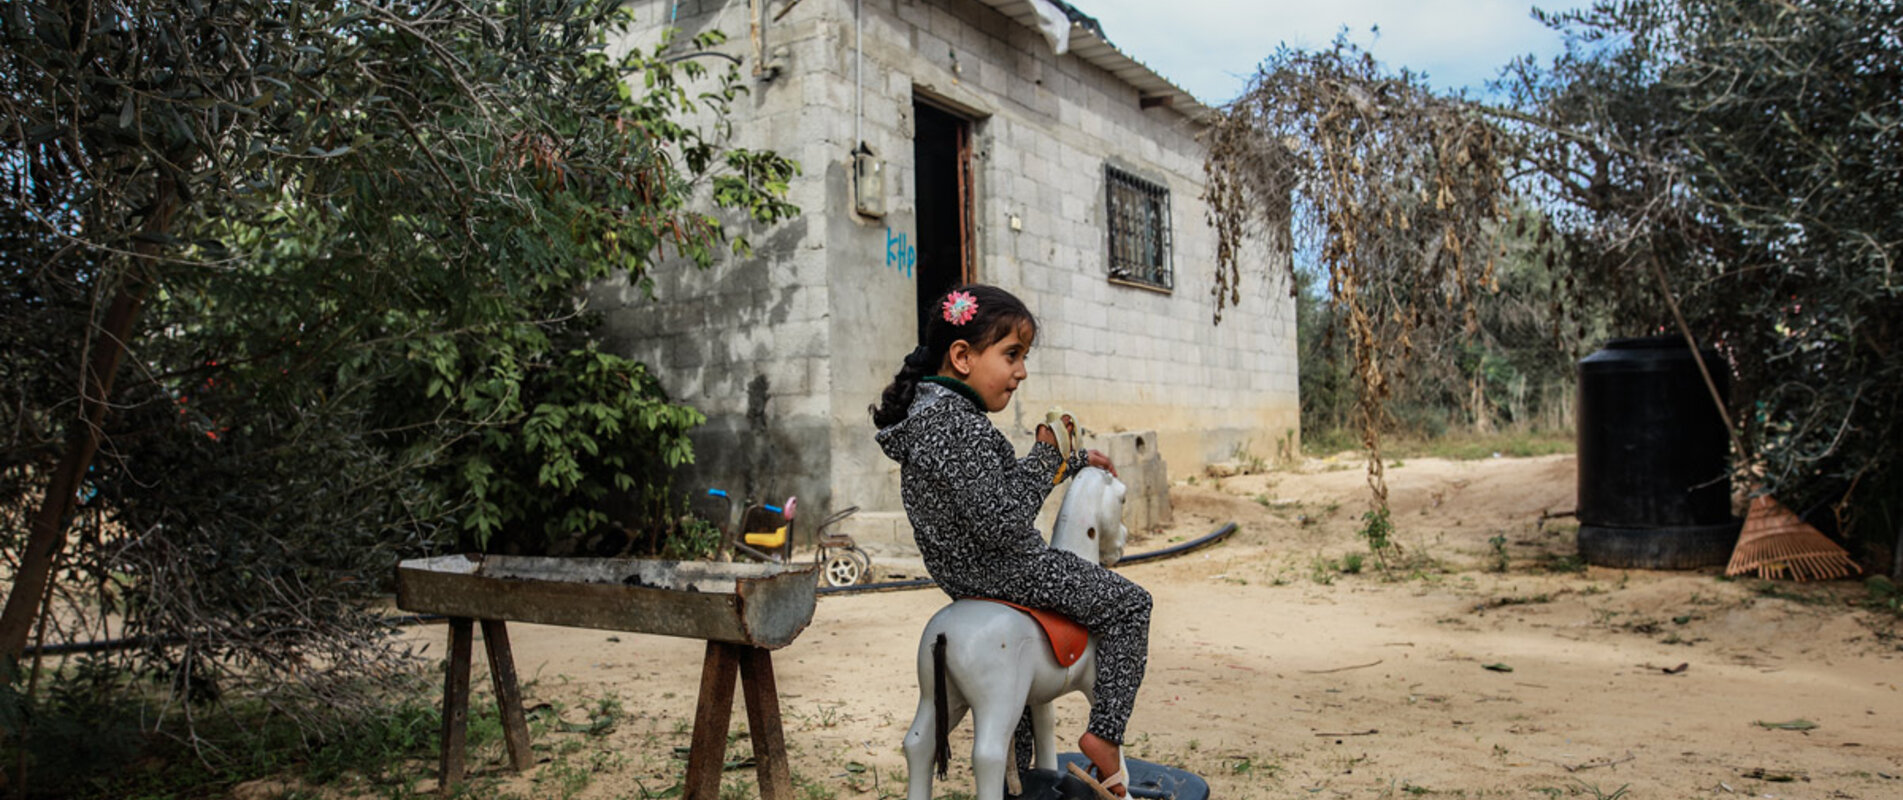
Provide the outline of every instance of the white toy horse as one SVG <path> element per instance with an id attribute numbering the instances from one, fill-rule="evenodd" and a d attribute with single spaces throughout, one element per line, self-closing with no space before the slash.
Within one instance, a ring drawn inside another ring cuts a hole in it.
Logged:
<path id="1" fill-rule="evenodd" d="M 1016 769 L 1006 770 L 1013 733 L 1025 707 L 1030 706 L 1034 737 L 1034 766 L 1049 770 L 1057 769 L 1052 702 L 1057 698 L 1079 690 L 1095 704 L 1095 636 L 1072 665 L 1061 667 L 1039 623 L 1022 610 L 986 600 L 957 600 L 936 613 L 923 630 L 917 656 L 920 698 L 916 716 L 903 744 L 908 764 L 908 800 L 931 800 L 933 761 L 943 769 L 947 735 L 970 709 L 974 717 L 973 765 L 977 800 L 1001 800 L 1008 780 L 1017 792 Z M 1126 486 L 1099 468 L 1084 468 L 1073 478 L 1055 522 L 1050 547 L 1071 551 L 1086 560 L 1108 566 L 1119 560 L 1128 533 L 1121 519 Z"/>

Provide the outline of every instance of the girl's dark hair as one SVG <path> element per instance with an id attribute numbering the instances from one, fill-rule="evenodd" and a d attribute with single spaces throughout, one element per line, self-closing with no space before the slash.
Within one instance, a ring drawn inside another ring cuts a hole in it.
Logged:
<path id="1" fill-rule="evenodd" d="M 869 408 L 875 427 L 885 428 L 904 419 L 913 401 L 921 378 L 937 373 L 952 345 L 959 340 L 967 341 L 974 349 L 983 350 L 1023 326 L 1028 326 L 1034 335 L 1037 327 L 1036 319 L 1022 301 L 1007 291 L 990 285 L 971 284 L 955 287 L 933 301 L 930 307 L 925 342 L 907 356 L 893 380 L 884 390 L 878 405 Z M 948 297 L 957 292 L 969 293 L 975 301 L 976 310 L 963 325 L 947 319 L 944 307 Z"/>

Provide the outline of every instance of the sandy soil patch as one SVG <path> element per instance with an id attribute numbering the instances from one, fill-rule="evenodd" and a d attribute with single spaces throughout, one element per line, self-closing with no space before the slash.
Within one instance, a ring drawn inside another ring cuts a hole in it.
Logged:
<path id="1" fill-rule="evenodd" d="M 1149 672 L 1131 728 L 1130 754 L 1199 772 L 1220 798 L 1545 797 L 1628 797 L 1903 798 L 1903 647 L 1896 618 L 1847 606 L 1862 591 L 1855 581 L 1803 586 L 1720 580 L 1716 571 L 1662 572 L 1577 567 L 1571 520 L 1540 522 L 1541 513 L 1572 509 L 1575 475 L 1571 456 L 1465 462 L 1410 459 L 1388 469 L 1397 534 L 1409 563 L 1385 579 L 1366 558 L 1359 574 L 1342 570 L 1366 546 L 1355 536 L 1368 501 L 1364 475 L 1355 459 L 1312 460 L 1301 469 L 1181 483 L 1173 491 L 1176 524 L 1131 546 L 1140 553 L 1238 522 L 1239 532 L 1217 548 L 1124 569 L 1157 597 Z M 774 656 L 796 780 L 808 798 L 902 798 L 906 768 L 899 746 L 917 698 L 911 663 L 918 630 L 946 598 L 930 590 L 823 597 L 808 631 Z M 553 796 L 581 770 L 591 774 L 578 798 L 657 796 L 682 775 L 703 646 L 690 640 L 520 625 L 511 634 L 529 697 L 578 724 L 610 697 L 621 710 L 608 734 L 543 732 L 544 764 L 504 785 L 531 796 Z M 953 777 L 937 784 L 938 797 L 970 791 L 968 722 L 954 741 Z M 1074 743 L 1087 709 L 1075 695 L 1060 704 L 1060 742 Z M 471 755 L 480 770 L 500 773 L 500 748 Z M 726 773 L 729 792 L 752 791 L 751 769 Z M 441 654 L 444 630 L 435 626 L 413 634 Z M 1800 720 L 1815 725 L 1800 731 L 1765 726 Z M 737 736 L 730 757 L 745 757 L 748 743 Z"/>

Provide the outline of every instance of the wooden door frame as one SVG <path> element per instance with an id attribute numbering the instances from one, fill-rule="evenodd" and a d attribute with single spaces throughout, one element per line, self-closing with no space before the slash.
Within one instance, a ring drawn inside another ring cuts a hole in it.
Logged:
<path id="1" fill-rule="evenodd" d="M 913 105 L 926 105 L 958 120 L 955 130 L 957 154 L 956 173 L 959 240 L 959 283 L 970 283 L 977 280 L 976 203 L 976 175 L 974 167 L 974 128 L 977 123 L 990 115 L 932 92 L 922 87 L 913 86 Z M 914 137 L 917 136 L 915 117 Z"/>

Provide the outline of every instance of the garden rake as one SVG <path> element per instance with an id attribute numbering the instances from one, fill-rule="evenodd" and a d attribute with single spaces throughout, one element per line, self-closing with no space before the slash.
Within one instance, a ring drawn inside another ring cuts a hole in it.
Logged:
<path id="1" fill-rule="evenodd" d="M 1738 541 L 1726 570 L 1728 577 L 1755 571 L 1759 577 L 1772 579 L 1787 578 L 1798 581 L 1834 579 L 1862 571 L 1844 549 L 1766 493 L 1752 500 Z"/>
<path id="2" fill-rule="evenodd" d="M 1766 493 L 1759 493 L 1750 503 L 1745 521 L 1725 573 L 1731 577 L 1756 570 L 1759 577 L 1771 579 L 1786 578 L 1797 581 L 1823 580 L 1845 576 L 1862 570 L 1842 547 Z M 1662 268 L 1654 260 L 1652 267 L 1665 299 L 1688 346 L 1727 430 L 1742 457 L 1748 457 L 1749 452 L 1732 421 L 1692 333 L 1677 304 Z"/>

